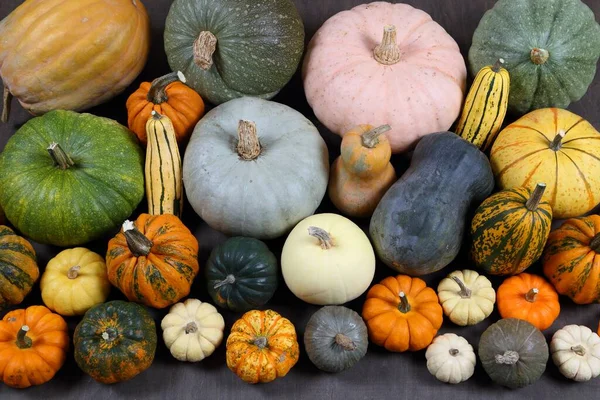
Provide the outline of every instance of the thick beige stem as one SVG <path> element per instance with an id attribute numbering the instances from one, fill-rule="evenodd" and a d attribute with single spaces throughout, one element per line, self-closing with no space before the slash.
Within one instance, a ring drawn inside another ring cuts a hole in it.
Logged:
<path id="1" fill-rule="evenodd" d="M 308 231 L 309 235 L 314 237 L 318 239 L 320 243 L 321 248 L 326 249 L 331 249 L 333 246 L 333 240 L 331 236 L 328 232 L 321 228 L 313 226 L 309 226 Z"/>
<path id="2" fill-rule="evenodd" d="M 339 333 L 335 336 L 335 342 L 341 347 L 345 350 L 350 351 L 352 351 L 356 349 L 356 344 L 347 336 L 343 334 Z"/>
<path id="3" fill-rule="evenodd" d="M 536 301 L 537 294 L 539 293 L 539 289 L 537 288 L 532 288 L 531 290 L 526 293 L 525 298 L 528 302 L 532 303 Z"/>
<path id="4" fill-rule="evenodd" d="M 549 58 L 549 53 L 546 49 L 538 48 L 533 48 L 530 53 L 530 58 L 533 63 L 537 65 L 541 65 L 547 62 Z"/>
<path id="5" fill-rule="evenodd" d="M 460 290 L 459 295 L 463 298 L 470 298 L 472 293 L 472 292 L 458 277 L 454 276 L 450 277 L 457 283 L 460 288 Z"/>
<path id="6" fill-rule="evenodd" d="M 213 63 L 213 55 L 216 49 L 217 39 L 215 35 L 208 31 L 202 31 L 199 36 L 194 43 L 193 47 L 194 59 L 194 63 L 204 70 L 208 70 L 212 67 Z"/>
<path id="7" fill-rule="evenodd" d="M 245 160 L 250 161 L 255 159 L 261 154 L 261 148 L 257 133 L 255 122 L 250 121 L 240 120 L 238 126 L 238 141 L 237 150 L 240 157 Z"/>
<path id="8" fill-rule="evenodd" d="M 0 118 L 0 122 L 4 123 L 8 122 L 9 117 L 11 108 L 12 97 L 13 97 L 9 89 L 5 86 L 4 88 L 3 97 L 3 108 L 2 113 Z"/>
<path id="9" fill-rule="evenodd" d="M 392 25 L 384 26 L 384 30 L 382 42 L 374 50 L 374 58 L 380 63 L 386 65 L 392 65 L 397 63 L 400 59 L 400 52 L 399 48 L 397 44 L 396 34 L 396 27 Z"/>
<path id="10" fill-rule="evenodd" d="M 67 273 L 67 277 L 70 279 L 75 279 L 78 277 L 81 266 L 77 265 L 70 268 Z"/>
<path id="11" fill-rule="evenodd" d="M 497 364 L 513 365 L 517 363 L 519 359 L 519 355 L 516 351 L 508 350 L 503 353 L 504 354 L 499 354 L 495 355 L 495 360 Z"/>
<path id="12" fill-rule="evenodd" d="M 373 148 L 379 144 L 379 139 L 380 135 L 392 129 L 389 125 L 384 125 L 377 127 L 370 130 L 361 135 L 362 146 L 369 148 Z"/>

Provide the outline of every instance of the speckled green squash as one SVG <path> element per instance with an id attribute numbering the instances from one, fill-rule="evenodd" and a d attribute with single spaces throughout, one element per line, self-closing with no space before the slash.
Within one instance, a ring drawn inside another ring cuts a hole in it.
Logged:
<path id="1" fill-rule="evenodd" d="M 187 84 L 194 88 L 206 100 L 216 105 L 237 97 L 250 96 L 270 99 L 291 79 L 298 66 L 304 49 L 304 26 L 292 0 L 174 0 L 166 20 L 164 39 L 165 49 L 171 69 L 182 71 L 187 78 Z M 207 48 L 202 42 L 202 32 L 210 32 L 216 40 L 216 48 L 212 51 L 198 50 Z"/>
<path id="2" fill-rule="evenodd" d="M 474 74 L 486 65 L 490 65 L 500 58 L 504 59 L 506 69 L 510 72 L 511 83 L 509 101 L 509 108 L 512 112 L 524 114 L 531 110 L 548 107 L 566 108 L 573 101 L 579 100 L 586 92 L 594 77 L 600 52 L 600 25 L 596 22 L 594 14 L 589 7 L 579 0 L 499 0 L 494 7 L 485 14 L 476 29 L 468 56 L 471 72 Z"/>
<path id="3" fill-rule="evenodd" d="M 157 337 L 155 323 L 148 311 L 141 305 L 118 300 L 97 305 L 88 310 L 74 331 L 74 346 L 75 360 L 80 368 L 98 382 L 109 384 L 129 380 L 145 370 L 152 364 L 157 344 Z"/>
<path id="4" fill-rule="evenodd" d="M 9 221 L 25 235 L 37 242 L 66 247 L 83 244 L 95 239 L 117 227 L 133 212 L 144 196 L 143 154 L 135 136 L 126 128 L 112 120 L 91 115 L 58 110 L 30 120 L 11 137 L 0 157 L 0 201 Z M 62 169 L 49 153 L 48 147 L 56 142 L 72 162 L 65 163 L 66 169 Z"/>

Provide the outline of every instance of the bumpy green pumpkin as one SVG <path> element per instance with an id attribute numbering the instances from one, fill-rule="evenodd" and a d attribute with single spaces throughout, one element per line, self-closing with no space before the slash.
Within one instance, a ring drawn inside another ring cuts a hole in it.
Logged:
<path id="1" fill-rule="evenodd" d="M 15 234 L 11 229 L 4 225 L 0 225 L 0 311 L 11 305 L 20 304 L 31 290 L 39 275 L 39 270 L 35 251 L 31 244 L 25 239 Z"/>
<path id="2" fill-rule="evenodd" d="M 0 157 L 0 201 L 8 219 L 25 235 L 37 242 L 67 247 L 86 243 L 97 238 L 120 225 L 133 212 L 144 196 L 143 154 L 135 136 L 124 127 L 112 120 L 91 115 L 58 110 L 30 120 L 11 137 Z"/>
<path id="3" fill-rule="evenodd" d="M 142 305 L 117 300 L 97 305 L 88 310 L 74 331 L 74 344 L 75 360 L 80 368 L 98 382 L 105 383 L 114 383 L 129 380 L 148 368 L 152 364 L 157 344 L 157 337 L 155 323 L 148 311 Z"/>
<path id="4" fill-rule="evenodd" d="M 244 237 L 234 237 L 213 249 L 206 265 L 206 274 L 208 291 L 214 302 L 221 307 L 237 312 L 245 312 L 265 305 L 272 297 L 278 285 L 278 267 L 277 259 L 264 243 L 256 239 Z"/>
<path id="5" fill-rule="evenodd" d="M 577 101 L 585 94 L 595 75 L 597 62 L 600 55 L 600 26 L 590 8 L 579 0 L 500 0 L 482 18 L 474 34 L 471 48 L 468 55 L 471 72 L 475 74 L 484 66 L 493 64 L 501 57 L 505 62 L 504 67 L 509 71 L 511 80 L 509 100 L 509 109 L 522 115 L 533 109 L 552 107 L 566 108 L 573 101 Z"/>
<path id="6" fill-rule="evenodd" d="M 254 96 L 268 99 L 273 97 L 290 79 L 298 67 L 304 48 L 304 26 L 292 0 L 174 0 L 167 17 L 164 38 L 165 49 L 171 69 L 182 71 L 187 78 L 187 83 L 201 94 L 203 98 L 214 104 L 220 104 L 234 98 L 245 96 Z"/>

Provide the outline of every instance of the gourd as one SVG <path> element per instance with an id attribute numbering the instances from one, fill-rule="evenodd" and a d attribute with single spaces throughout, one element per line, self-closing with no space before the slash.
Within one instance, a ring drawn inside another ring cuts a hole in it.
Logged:
<path id="1" fill-rule="evenodd" d="M 128 97 L 126 104 L 128 115 L 128 126 L 138 137 L 141 143 L 146 144 L 147 140 L 146 125 L 151 116 L 153 111 L 169 118 L 173 124 L 175 136 L 178 142 L 185 142 L 190 136 L 195 125 L 204 114 L 205 106 L 203 101 L 199 94 L 185 84 L 187 80 L 182 72 L 178 71 L 164 75 L 150 82 L 142 82 L 139 88 Z"/>
<path id="2" fill-rule="evenodd" d="M 40 285 L 42 300 L 49 309 L 63 316 L 70 316 L 83 315 L 87 310 L 96 305 L 105 302 L 110 292 L 111 286 L 107 276 L 107 270 L 104 258 L 96 253 L 84 248 L 73 248 L 61 252 L 49 261 L 41 278 Z"/>
<path id="3" fill-rule="evenodd" d="M 164 37 L 164 47 L 172 70 L 183 72 L 188 79 L 188 84 L 210 103 L 217 105 L 238 97 L 253 96 L 272 98 L 291 78 L 298 66 L 304 49 L 304 28 L 302 20 L 292 0 L 175 0 L 172 4 L 166 19 Z"/>
<path id="4" fill-rule="evenodd" d="M 75 360 L 80 369 L 98 382 L 108 384 L 130 380 L 148 368 L 153 363 L 157 342 L 156 327 L 153 319 L 146 309 L 138 304 L 117 300 L 113 300 L 93 307 L 87 311 L 77 326 L 74 333 L 74 354 Z"/>
<path id="5" fill-rule="evenodd" d="M 550 233 L 552 220 L 552 209 L 548 202 L 541 200 L 547 185 L 539 182 L 533 191 L 526 188 L 518 188 L 508 189 L 495 193 L 483 202 L 477 210 L 471 224 L 471 237 L 472 241 L 471 256 L 478 268 L 492 275 L 509 275 L 521 273 L 541 257 L 546 242 Z"/>
<path id="6" fill-rule="evenodd" d="M 211 355 L 222 342 L 225 325 L 224 319 L 211 304 L 195 299 L 188 298 L 185 302 L 176 304 L 171 307 L 168 314 L 162 319 L 161 324 L 165 344 L 173 356 L 179 361 L 198 362 Z"/>
<path id="7" fill-rule="evenodd" d="M 399 180 L 390 187 L 376 208 L 370 221 L 369 233 L 377 254 L 384 263 L 395 270 L 408 275 L 417 276 L 428 274 L 440 270 L 451 262 L 460 250 L 468 212 L 471 206 L 476 206 L 490 194 L 494 186 L 493 176 L 487 157 L 472 144 L 450 132 L 441 132 L 428 135 L 421 139 L 415 149 L 409 168 Z"/>
<path id="8" fill-rule="evenodd" d="M 549 355 L 548 347 L 544 335 L 535 326 L 524 320 L 510 318 L 500 320 L 486 329 L 481 336 L 479 343 L 479 357 L 486 372 L 495 383 L 511 388 L 520 388 L 531 384 L 538 380 L 545 370 Z"/>
<path id="9" fill-rule="evenodd" d="M 0 201 L 8 219 L 23 234 L 36 242 L 64 247 L 76 246 L 99 238 L 116 228 L 120 222 L 131 214 L 144 197 L 143 153 L 134 135 L 126 128 L 112 120 L 87 114 L 58 110 L 30 120 L 23 125 L 8 141 L 0 156 Z"/>
<path id="10" fill-rule="evenodd" d="M 359 125 L 348 132 L 343 136 L 341 147 L 341 155 L 334 162 L 331 168 L 328 189 L 329 196 L 333 203 L 342 213 L 354 217 L 369 217 L 385 193 L 396 180 L 396 173 L 390 162 L 391 150 L 387 137 L 382 134 L 390 129 L 389 125 L 374 127 L 370 125 Z"/>
<path id="11" fill-rule="evenodd" d="M 482 67 L 477 74 L 467 95 L 461 116 L 456 127 L 456 133 L 485 152 L 490 148 L 502 126 L 507 111 L 510 86 L 510 73 L 503 67 L 504 59 L 498 59 L 495 64 Z"/>
<path id="12" fill-rule="evenodd" d="M 269 249 L 266 244 L 256 239 L 244 237 L 234 237 L 215 247 L 212 251 L 205 267 L 208 292 L 215 304 L 235 312 L 245 312 L 265 305 L 273 296 L 278 286 L 278 261 L 276 257 Z"/>
<path id="13" fill-rule="evenodd" d="M 180 217 L 182 212 L 183 198 L 182 164 L 176 138 L 175 130 L 171 119 L 156 112 L 152 111 L 146 125 L 148 144 L 146 151 L 145 172 L 146 195 L 148 203 L 148 213 L 152 215 L 171 214 Z"/>
<path id="14" fill-rule="evenodd" d="M 211 110 L 196 126 L 184 155 L 183 168 L 183 179 L 188 199 L 194 210 L 209 226 L 230 236 L 245 236 L 260 239 L 272 239 L 288 233 L 298 222 L 315 212 L 326 192 L 329 173 L 329 161 L 327 148 L 323 139 L 314 125 L 300 113 L 284 105 L 255 98 L 246 97 L 229 101 Z"/>
<path id="15" fill-rule="evenodd" d="M 554 363 L 559 369 L 562 375 L 569 379 L 579 382 L 588 381 L 600 375 L 600 337 L 588 327 L 575 325 L 568 325 L 555 332 L 550 343 L 550 349 Z"/>
<path id="16" fill-rule="evenodd" d="M 498 289 L 498 311 L 502 318 L 516 318 L 528 321 L 538 329 L 543 330 L 549 328 L 558 317 L 560 313 L 560 305 L 558 295 L 552 286 L 543 278 L 536 275 L 524 273 L 505 279 Z"/>
<path id="17" fill-rule="evenodd" d="M 343 135 L 354 127 L 367 121 L 374 126 L 389 124 L 392 129 L 386 133 L 393 153 L 403 152 L 413 147 L 419 138 L 430 133 L 448 130 L 460 114 L 466 87 L 466 66 L 457 44 L 451 36 L 425 12 L 405 4 L 391 4 L 387 2 L 374 2 L 357 6 L 350 10 L 341 12 L 328 19 L 315 34 L 308 45 L 303 67 L 303 81 L 307 100 L 319 120 L 333 133 Z"/>
<path id="18" fill-rule="evenodd" d="M 287 286 L 294 295 L 307 303 L 321 305 L 339 305 L 355 299 L 364 293 L 372 282 L 375 272 L 375 254 L 367 236 L 356 224 L 344 217 L 336 214 L 324 213 L 308 217 L 299 223 L 287 237 L 281 253 L 281 267 L 284 280 Z"/>
<path id="19" fill-rule="evenodd" d="M 500 57 L 505 60 L 505 68 L 509 71 L 511 78 L 509 102 L 509 111 L 522 115 L 531 110 L 547 107 L 556 107 L 565 108 L 573 101 L 579 100 L 586 92 L 594 77 L 600 52 L 600 25 L 596 22 L 593 11 L 580 0 L 498 0 L 492 9 L 485 13 L 474 33 L 468 56 L 470 69 L 473 73 L 494 62 Z"/>
<path id="20" fill-rule="evenodd" d="M 552 108 L 534 111 L 524 116 L 500 132 L 491 150 L 490 160 L 498 186 L 502 189 L 525 187 L 533 190 L 538 183 L 542 182 L 547 185 L 543 200 L 549 202 L 555 219 L 562 219 L 580 216 L 592 210 L 600 201 L 600 133 L 588 122 L 581 117 L 566 110 Z"/>
<path id="21" fill-rule="evenodd" d="M 299 357 L 299 347 L 295 327 L 290 321 L 274 311 L 270 310 L 261 311 L 253 310 L 244 314 L 232 327 L 226 343 L 226 360 L 228 368 L 244 381 L 252 384 L 259 383 L 267 383 L 279 378 L 284 377 L 297 362 Z"/>
<path id="22" fill-rule="evenodd" d="M 14 95 L 26 110 L 35 115 L 40 115 L 52 110 L 84 110 L 107 101 L 123 91 L 141 72 L 148 57 L 151 34 L 148 13 L 140 0 L 47 0 L 43 1 L 27 0 L 0 22 L 0 77 L 4 84 L 4 109 L 1 122 L 7 122 L 9 114 L 10 100 Z"/>
<path id="23" fill-rule="evenodd" d="M 19 305 L 30 292 L 33 286 L 39 277 L 39 269 L 37 263 L 36 253 L 29 241 L 15 234 L 8 226 L 0 225 L 0 311 L 12 305 Z"/>
<path id="24" fill-rule="evenodd" d="M 437 336 L 428 347 L 425 354 L 428 371 L 439 380 L 446 383 L 456 384 L 466 381 L 473 375 L 476 362 L 476 357 L 472 347 L 466 339 L 453 333 L 447 333 L 442 335 Z"/>
<path id="25" fill-rule="evenodd" d="M 490 315 L 493 310 L 496 299 L 496 294 L 491 283 L 486 277 L 471 270 L 459 270 L 451 273 L 439 283 L 437 290 L 440 303 L 446 316 L 454 323 L 460 326 L 474 325 L 482 321 Z"/>
<path id="26" fill-rule="evenodd" d="M 122 230 L 109 241 L 106 258 L 109 281 L 116 287 L 130 300 L 155 308 L 164 308 L 173 304 L 189 294 L 192 283 L 199 271 L 198 254 L 198 242 L 194 236 L 179 218 L 168 214 L 157 216 L 142 214 L 133 222 L 128 220 L 123 223 Z"/>
<path id="27" fill-rule="evenodd" d="M 375 344 L 393 352 L 416 351 L 424 349 L 431 343 L 442 324 L 443 318 L 443 313 L 436 294 L 434 290 L 426 286 L 425 282 L 419 278 L 412 278 L 406 275 L 399 275 L 395 277 L 387 277 L 370 289 L 362 310 L 362 316 L 367 326 L 370 340 Z"/>
<path id="28" fill-rule="evenodd" d="M 312 363 L 320 370 L 334 373 L 346 370 L 352 367 L 365 356 L 368 346 L 368 336 L 367 327 L 358 313 L 345 307 L 339 306 L 325 306 L 313 314 L 309 320 L 304 332 L 304 343 L 307 354 Z"/>
<path id="29" fill-rule="evenodd" d="M 0 322 L 0 380 L 7 386 L 20 389 L 43 384 L 51 380 L 64 364 L 69 344 L 68 328 L 64 319 L 43 306 L 32 306 L 25 309 L 19 309 L 8 312 Z"/>
<path id="30" fill-rule="evenodd" d="M 558 293 L 570 297 L 572 301 L 578 304 L 587 304 L 600 302 L 600 270 L 598 266 L 600 258 L 600 215 L 590 215 L 586 217 L 575 218 L 567 220 L 557 229 L 550 233 L 543 255 L 543 270 L 546 277 L 552 284 Z"/>

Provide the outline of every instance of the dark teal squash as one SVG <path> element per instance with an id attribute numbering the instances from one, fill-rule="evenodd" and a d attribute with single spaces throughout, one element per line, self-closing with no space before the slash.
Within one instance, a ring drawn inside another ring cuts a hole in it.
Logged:
<path id="1" fill-rule="evenodd" d="M 478 148 L 451 132 L 440 132 L 425 136 L 420 140 L 415 149 L 410 167 L 404 174 L 386 193 L 375 210 L 370 222 L 370 235 L 377 254 L 386 265 L 402 273 L 414 276 L 425 275 L 439 270 L 449 264 L 456 256 L 460 249 L 468 213 L 470 206 L 477 206 L 492 192 L 494 185 L 494 179 L 488 159 Z"/>
<path id="2" fill-rule="evenodd" d="M 264 243 L 256 239 L 244 237 L 234 237 L 213 249 L 206 265 L 206 274 L 208 291 L 214 302 L 221 307 L 237 312 L 243 312 L 263 306 L 271 299 L 278 285 L 278 264 L 277 259 Z"/>

